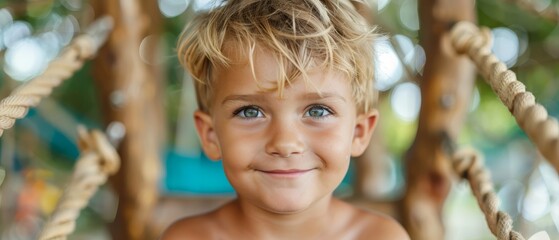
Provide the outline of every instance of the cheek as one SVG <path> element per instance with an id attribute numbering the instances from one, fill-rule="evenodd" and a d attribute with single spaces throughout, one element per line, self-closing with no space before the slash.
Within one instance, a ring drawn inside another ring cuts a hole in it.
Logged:
<path id="1" fill-rule="evenodd" d="M 315 153 L 327 162 L 325 163 L 330 165 L 334 164 L 339 165 L 347 164 L 351 155 L 351 143 L 354 129 L 347 124 L 337 124 L 321 130 L 313 132 L 313 137 L 309 140 Z"/>
<path id="2" fill-rule="evenodd" d="M 226 165 L 236 165 L 242 167 L 246 167 L 246 162 L 252 159 L 252 155 L 256 153 L 261 144 L 263 143 L 261 133 L 258 129 L 252 128 L 245 128 L 230 124 L 225 123 L 220 125 L 216 125 L 216 130 L 221 148 L 223 164 Z"/>
<path id="3" fill-rule="evenodd" d="M 351 154 L 351 142 L 353 131 L 353 129 L 338 125 L 331 129 L 315 133 L 312 138 L 311 145 L 312 150 L 317 157 L 322 161 L 323 167 L 321 185 L 329 191 L 333 191 L 341 182 L 348 171 Z"/>

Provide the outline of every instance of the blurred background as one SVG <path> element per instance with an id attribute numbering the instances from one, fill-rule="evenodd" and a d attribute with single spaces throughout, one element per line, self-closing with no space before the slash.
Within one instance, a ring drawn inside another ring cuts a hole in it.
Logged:
<path id="1" fill-rule="evenodd" d="M 138 219 L 143 221 L 127 228 L 135 229 L 146 225 L 152 239 L 164 228 L 179 217 L 208 210 L 233 197 L 234 193 L 221 170 L 221 163 L 209 161 L 201 153 L 191 119 L 196 106 L 191 80 L 178 63 L 175 48 L 178 37 L 195 12 L 212 8 L 217 3 L 207 0 L 106 1 L 71 0 L 0 0 L 0 95 L 3 99 L 16 87 L 41 74 L 61 51 L 97 17 L 107 14 L 115 16 L 115 31 L 96 58 L 90 61 L 33 109 L 0 139 L 0 239 L 33 239 L 55 206 L 68 180 L 79 153 L 76 143 L 76 126 L 80 124 L 104 130 L 110 136 L 124 136 L 131 138 L 118 146 L 125 162 L 122 171 L 128 171 L 117 176 L 99 190 L 78 218 L 76 231 L 69 239 L 135 239 L 139 233 L 117 233 L 113 224 L 126 221 L 126 217 L 119 217 L 119 204 L 129 203 L 131 213 L 146 211 Z M 421 83 L 429 54 L 423 44 L 420 16 L 424 14 L 439 14 L 435 8 L 430 12 L 416 0 L 370 0 L 366 13 L 384 34 L 376 43 L 376 87 L 380 92 L 378 107 L 381 113 L 380 124 L 368 155 L 352 162 L 352 168 L 336 192 L 339 197 L 398 216 L 397 211 L 382 206 L 396 204 L 406 192 L 405 156 L 416 136 L 422 98 Z M 554 168 L 544 160 L 488 85 L 479 77 L 471 89 L 466 86 L 467 108 L 456 140 L 459 146 L 473 146 L 483 153 L 502 204 L 501 209 L 512 216 L 515 229 L 527 237 L 544 229 L 552 239 L 559 239 L 559 179 Z M 559 3 L 555 0 L 511 1 L 501 0 L 471 1 L 473 20 L 480 25 L 490 27 L 494 40 L 491 51 L 508 66 L 554 117 L 559 115 L 559 28 L 557 14 Z M 445 239 L 494 239 L 467 183 L 451 178 L 451 187 L 442 206 L 442 219 L 445 226 Z M 144 136 L 144 130 L 127 123 L 144 117 L 152 119 L 157 125 L 153 135 Z M 133 92 L 137 98 L 147 102 L 136 107 L 136 112 L 125 112 L 127 102 L 134 102 Z M 143 146 L 153 147 L 149 160 L 141 161 Z M 144 184 L 130 184 L 135 166 Z M 134 145 L 133 141 L 149 137 L 152 141 Z M 363 167 L 373 168 L 368 173 L 356 170 Z M 143 71 L 125 67 L 143 65 Z M 153 94 L 137 93 L 143 89 Z M 370 164 L 357 163 L 374 159 Z M 423 1 L 435 5 L 438 1 Z"/>

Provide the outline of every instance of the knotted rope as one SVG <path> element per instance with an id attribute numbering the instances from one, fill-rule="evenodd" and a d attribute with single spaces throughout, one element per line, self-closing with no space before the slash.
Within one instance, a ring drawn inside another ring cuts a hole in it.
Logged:
<path id="1" fill-rule="evenodd" d="M 109 143 L 104 134 L 99 131 L 94 131 L 88 132 L 83 128 L 78 128 L 79 140 L 79 144 L 81 151 L 81 155 L 76 164 L 70 183 L 66 188 L 55 210 L 49 220 L 44 226 L 43 232 L 39 236 L 39 240 L 64 239 L 75 230 L 75 222 L 82 208 L 86 206 L 89 200 L 97 190 L 99 186 L 105 183 L 109 175 L 116 173 L 120 165 L 120 159 L 116 151 Z"/>
<path id="2" fill-rule="evenodd" d="M 85 33 L 75 38 L 71 44 L 55 59 L 49 64 L 45 72 L 15 89 L 11 94 L 0 102 L 0 138 L 4 131 L 12 127 L 17 119 L 25 117 L 29 108 L 37 106 L 42 99 L 50 94 L 54 88 L 61 84 L 61 82 L 73 75 L 73 73 L 82 67 L 85 60 L 91 58 L 105 41 L 113 24 L 111 18 L 107 17 L 103 17 L 93 23 Z"/>
<path id="3" fill-rule="evenodd" d="M 472 191 L 485 217 L 490 230 L 499 240 L 524 240 L 525 238 L 519 233 L 513 230 L 512 229 L 513 222 L 510 216 L 506 213 L 502 211 L 499 211 L 500 202 L 495 193 L 493 188 L 493 184 L 491 180 L 490 174 L 484 166 L 481 156 L 475 151 L 471 149 L 460 150 L 452 156 L 452 164 L 454 169 L 457 174 L 468 181 Z"/>
<path id="4" fill-rule="evenodd" d="M 559 125 L 557 119 L 551 117 L 543 106 L 535 102 L 535 98 L 533 94 L 527 91 L 524 84 L 517 80 L 515 73 L 507 69 L 506 65 L 497 59 L 497 57 L 491 53 L 490 47 L 491 43 L 491 32 L 486 28 L 480 29 L 472 23 L 466 22 L 460 22 L 451 30 L 451 36 L 452 44 L 458 53 L 467 54 L 476 65 L 482 76 L 514 116 L 519 126 L 526 132 L 528 136 L 535 144 L 541 153 L 554 167 L 559 173 Z"/>

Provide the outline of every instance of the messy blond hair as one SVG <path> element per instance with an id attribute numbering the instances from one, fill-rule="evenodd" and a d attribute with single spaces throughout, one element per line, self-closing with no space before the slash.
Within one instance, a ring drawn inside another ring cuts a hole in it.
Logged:
<path id="1" fill-rule="evenodd" d="M 375 37 L 374 30 L 356 10 L 352 0 L 229 0 L 210 11 L 199 14 L 183 32 L 178 43 L 179 60 L 194 78 L 199 110 L 209 113 L 213 90 L 214 73 L 216 68 L 229 66 L 232 60 L 224 54 L 224 44 L 234 43 L 236 48 L 247 54 L 254 74 L 253 53 L 256 45 L 269 51 L 279 65 L 276 89 L 281 97 L 285 86 L 291 84 L 296 78 L 300 77 L 309 84 L 306 74 L 310 69 L 319 68 L 331 69 L 344 73 L 351 82 L 353 96 L 359 112 L 370 112 L 377 97 L 373 84 L 374 71 L 373 58 L 373 42 Z"/>

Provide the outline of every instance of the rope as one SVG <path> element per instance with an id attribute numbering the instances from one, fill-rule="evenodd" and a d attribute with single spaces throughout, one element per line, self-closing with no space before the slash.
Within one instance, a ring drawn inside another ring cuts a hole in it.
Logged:
<path id="1" fill-rule="evenodd" d="M 29 109 L 38 105 L 42 98 L 47 97 L 52 91 L 56 87 L 63 81 L 72 76 L 74 72 L 81 68 L 85 60 L 91 58 L 105 41 L 113 24 L 111 18 L 107 17 L 103 17 L 93 23 L 85 33 L 75 38 L 71 44 L 54 60 L 48 66 L 45 72 L 15 89 L 11 94 L 0 102 L 0 138 L 4 131 L 12 127 L 17 119 L 25 117 Z"/>
<path id="2" fill-rule="evenodd" d="M 524 237 L 519 233 L 513 230 L 512 229 L 513 222 L 510 216 L 506 213 L 502 211 L 499 211 L 500 202 L 495 193 L 493 188 L 493 184 L 491 180 L 490 174 L 484 166 L 482 158 L 475 150 L 465 149 L 466 150 L 461 150 L 454 154 L 452 160 L 453 168 L 457 174 L 468 181 L 472 191 L 485 217 L 490 230 L 497 239 L 502 240 L 524 240 Z"/>
<path id="3" fill-rule="evenodd" d="M 547 110 L 541 105 L 535 102 L 535 98 L 533 94 L 525 90 L 525 85 L 517 80 L 515 73 L 507 69 L 506 65 L 498 60 L 496 56 L 492 54 L 490 49 L 491 43 L 491 32 L 486 28 L 478 29 L 474 24 L 467 22 L 460 22 L 451 30 L 451 36 L 452 44 L 458 53 L 467 54 L 477 67 L 483 77 L 504 104 L 514 116 L 518 124 L 526 133 L 542 154 L 554 167 L 559 173 L 559 122 L 553 117 L 548 115 Z"/>
<path id="4" fill-rule="evenodd" d="M 75 222 L 78 217 L 80 212 L 87 204 L 89 200 L 97 190 L 99 186 L 105 183 L 109 175 L 116 173 L 120 165 L 120 160 L 116 151 L 110 144 L 104 134 L 99 131 L 94 131 L 88 132 L 81 126 L 78 130 L 81 155 L 76 164 L 70 183 L 66 188 L 56 208 L 51 217 L 45 225 L 43 231 L 38 238 L 41 240 L 66 239 L 66 237 L 74 231 L 75 227 Z"/>

